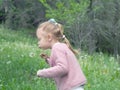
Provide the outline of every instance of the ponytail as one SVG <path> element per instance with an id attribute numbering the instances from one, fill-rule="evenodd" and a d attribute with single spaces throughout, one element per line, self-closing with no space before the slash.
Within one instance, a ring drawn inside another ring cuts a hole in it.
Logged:
<path id="1" fill-rule="evenodd" d="M 66 44 L 71 51 L 76 55 L 78 55 L 78 51 L 72 48 L 72 47 L 69 41 L 65 36 L 64 38 L 64 43 L 66 43 Z"/>

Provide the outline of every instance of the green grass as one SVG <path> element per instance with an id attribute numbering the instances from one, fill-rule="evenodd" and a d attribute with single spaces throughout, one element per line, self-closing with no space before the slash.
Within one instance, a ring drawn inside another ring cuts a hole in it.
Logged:
<path id="1" fill-rule="evenodd" d="M 48 67 L 45 63 L 39 56 L 40 52 L 43 52 L 37 46 L 37 40 L 34 36 L 33 38 L 28 31 L 28 30 L 15 31 L 6 29 L 2 27 L 0 27 L 0 90 L 55 90 L 55 86 L 53 81 L 51 80 L 53 79 L 39 78 L 36 75 L 37 70 L 41 68 Z M 120 90 L 120 69 L 119 65 L 114 57 L 101 53 L 96 53 L 92 55 L 89 55 L 85 53 L 81 53 L 79 57 L 78 56 L 80 64 L 86 76 L 88 81 L 85 87 L 85 90 Z M 29 31 L 32 32 L 36 32 L 34 31 Z M 50 52 L 45 51 L 48 53 Z"/>
<path id="2" fill-rule="evenodd" d="M 106 55 L 106 54 L 101 53 L 97 53 L 95 54 L 90 56 L 90 55 L 85 54 L 81 55 L 79 59 L 80 61 L 81 67 L 82 65 L 83 70 L 85 73 L 88 80 L 88 82 L 85 88 L 85 90 L 119 90 L 120 88 L 120 68 L 118 63 L 116 59 L 115 61 L 115 58 L 111 56 Z"/>
<path id="3" fill-rule="evenodd" d="M 54 90 L 55 86 L 54 85 L 50 80 L 42 78 L 38 78 L 36 75 L 37 70 L 41 68 L 47 67 L 47 66 L 43 60 L 39 57 L 39 55 L 42 50 L 39 50 L 38 46 L 37 48 L 37 43 L 36 38 L 30 37 L 29 33 L 25 32 L 26 31 L 21 31 L 5 30 L 4 28 L 0 28 L 0 90 L 48 90 L 47 88 L 51 88 L 49 90 Z"/>

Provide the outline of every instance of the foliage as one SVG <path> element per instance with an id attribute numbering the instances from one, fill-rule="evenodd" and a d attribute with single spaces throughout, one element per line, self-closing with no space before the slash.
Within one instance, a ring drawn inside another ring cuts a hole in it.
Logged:
<path id="1" fill-rule="evenodd" d="M 100 0 L 96 0 L 98 1 L 93 1 L 91 7 L 90 12 L 89 10 L 88 15 L 89 19 L 87 24 L 86 24 L 89 30 L 90 28 L 91 32 L 90 36 L 92 36 L 90 42 L 93 40 L 94 40 L 94 47 L 96 44 L 96 48 L 100 50 L 101 51 L 112 53 L 116 54 L 114 55 L 120 54 L 120 43 L 118 42 L 120 39 L 120 22 L 119 24 L 120 19 L 119 18 L 120 16 L 118 16 L 119 14 L 120 6 L 119 8 L 120 3 L 119 0 L 113 1 L 115 0 L 108 0 L 107 2 L 103 0 L 102 1 Z"/>
<path id="2" fill-rule="evenodd" d="M 0 1 L 0 5 L 2 5 L 2 0 Z"/>
<path id="3" fill-rule="evenodd" d="M 5 23 L 6 27 L 13 29 L 17 29 L 22 27 L 23 28 L 33 28 L 33 26 L 37 26 L 37 25 L 40 21 L 44 20 L 44 8 L 37 0 L 5 0 L 5 1 L 3 0 L 3 4 L 2 5 L 1 10 L 6 11 L 4 12 L 6 16 L 4 17 L 6 18 Z M 43 9 L 41 9 L 42 7 Z"/>
<path id="4" fill-rule="evenodd" d="M 120 2 L 119 0 L 113 1 L 115 0 L 106 0 L 108 1 L 102 0 L 79 0 L 74 0 L 76 1 L 70 0 L 64 1 L 62 0 L 56 1 L 53 3 L 50 2 L 50 0 L 38 0 L 47 8 L 46 11 L 46 17 L 49 18 L 53 18 L 53 17 L 63 24 L 65 25 L 65 32 L 66 36 L 70 39 L 70 41 L 75 47 L 80 48 L 81 48 L 88 51 L 90 53 L 92 53 L 96 51 L 101 51 L 111 53 L 115 55 L 116 55 L 120 54 L 120 29 L 120 17 L 119 13 L 120 7 Z"/>
<path id="5" fill-rule="evenodd" d="M 23 30 L 16 31 L 5 29 L 2 25 L 0 28 L 0 56 L 1 54 L 0 59 L 0 90 L 55 90 L 55 86 L 53 81 L 50 79 L 42 78 L 38 78 L 36 75 L 37 70 L 40 69 L 47 67 L 49 66 L 39 57 L 39 53 L 44 51 L 38 49 L 37 44 L 36 38 L 31 37 L 30 32 Z M 86 76 L 88 81 L 87 80 L 87 84 L 85 86 L 85 90 L 119 90 L 120 88 L 120 69 L 119 65 L 117 61 L 113 56 L 109 56 L 106 54 L 100 53 L 96 53 L 92 55 L 88 55 L 87 53 L 81 52 L 78 58 L 79 61 L 82 69 Z M 44 52 L 49 54 L 49 51 L 46 51 Z M 120 59 L 120 57 L 117 58 Z M 33 32 L 35 31 L 30 31 Z"/>
<path id="6" fill-rule="evenodd" d="M 82 1 L 84 0 L 78 1 L 80 0 L 76 1 L 78 0 L 75 1 L 71 0 L 66 1 L 62 0 L 57 1 L 57 0 L 54 1 L 56 2 L 52 3 L 51 4 L 50 0 L 38 0 L 47 8 L 46 11 L 46 18 L 54 18 L 59 22 L 60 20 L 60 22 L 65 24 L 67 26 L 65 27 L 70 27 L 72 23 L 76 20 L 76 16 L 78 16 L 78 13 L 84 13 L 86 9 L 86 8 L 88 5 L 88 4 L 87 0 Z"/>
<path id="7" fill-rule="evenodd" d="M 54 90 L 54 82 L 48 79 L 47 80 L 43 78 L 38 78 L 36 75 L 37 70 L 41 68 L 47 67 L 47 66 L 43 60 L 39 57 L 39 53 L 41 52 L 36 45 L 37 45 L 36 38 L 34 38 L 29 35 L 31 33 L 26 32 L 22 30 L 16 32 L 16 31 L 5 30 L 2 26 L 2 28 L 0 28 L 0 48 L 0 68 L 0 90 L 43 90 L 47 88 L 52 88 L 48 90 Z M 31 32 L 33 32 L 32 30 Z"/>
<path id="8" fill-rule="evenodd" d="M 115 56 L 120 55 L 120 28 L 120 0 L 53 0 L 5 0 L 1 0 L 0 3 L 0 23 L 3 23 L 6 27 L 17 30 L 17 29 L 22 28 L 36 28 L 37 25 L 43 21 L 50 18 L 55 18 L 58 22 L 63 24 L 65 29 L 65 33 L 66 37 L 70 40 L 71 44 L 75 47 L 87 51 L 92 54 L 93 53 L 97 51 L 97 52 L 101 52 L 101 51 L 106 53 L 114 54 Z"/>
<path id="9" fill-rule="evenodd" d="M 120 77 L 120 67 L 118 63 L 116 61 L 115 63 L 115 58 L 113 56 L 109 56 L 106 54 L 100 53 L 96 53 L 92 55 L 88 55 L 88 54 L 81 53 L 80 58 L 79 56 L 80 63 L 84 72 L 85 72 L 86 76 L 88 81 L 86 87 L 85 85 L 85 90 L 114 90 L 112 89 L 117 90 L 119 90 L 120 86 L 120 82 L 119 84 L 120 81 L 119 79 Z"/>

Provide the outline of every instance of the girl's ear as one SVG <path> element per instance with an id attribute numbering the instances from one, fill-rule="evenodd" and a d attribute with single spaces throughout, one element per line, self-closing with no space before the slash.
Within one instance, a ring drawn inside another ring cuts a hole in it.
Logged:
<path id="1" fill-rule="evenodd" d="M 48 41 L 51 41 L 52 39 L 52 35 L 50 34 L 49 33 L 47 39 L 48 37 Z"/>

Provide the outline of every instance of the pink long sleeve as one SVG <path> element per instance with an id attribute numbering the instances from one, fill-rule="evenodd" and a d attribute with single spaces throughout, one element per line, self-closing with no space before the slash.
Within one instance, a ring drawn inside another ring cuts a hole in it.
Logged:
<path id="1" fill-rule="evenodd" d="M 39 76 L 44 77 L 52 78 L 61 76 L 68 73 L 68 64 L 66 59 L 66 55 L 64 51 L 61 51 L 63 50 L 59 47 L 54 47 L 56 48 L 53 48 L 51 57 L 50 58 L 48 61 L 48 63 L 49 63 L 51 67 L 50 68 L 41 70 Z M 55 67 L 52 67 L 53 66 Z"/>
<path id="2" fill-rule="evenodd" d="M 72 90 L 70 89 L 76 86 L 84 85 L 86 83 L 86 79 L 82 71 L 78 61 L 77 60 L 75 56 L 72 52 L 67 46 L 66 44 L 62 43 L 56 43 L 52 48 L 50 59 L 48 61 L 50 65 L 50 68 L 45 69 L 41 70 L 40 69 L 37 73 L 38 76 L 42 77 L 53 78 L 55 79 L 58 90 Z"/>

